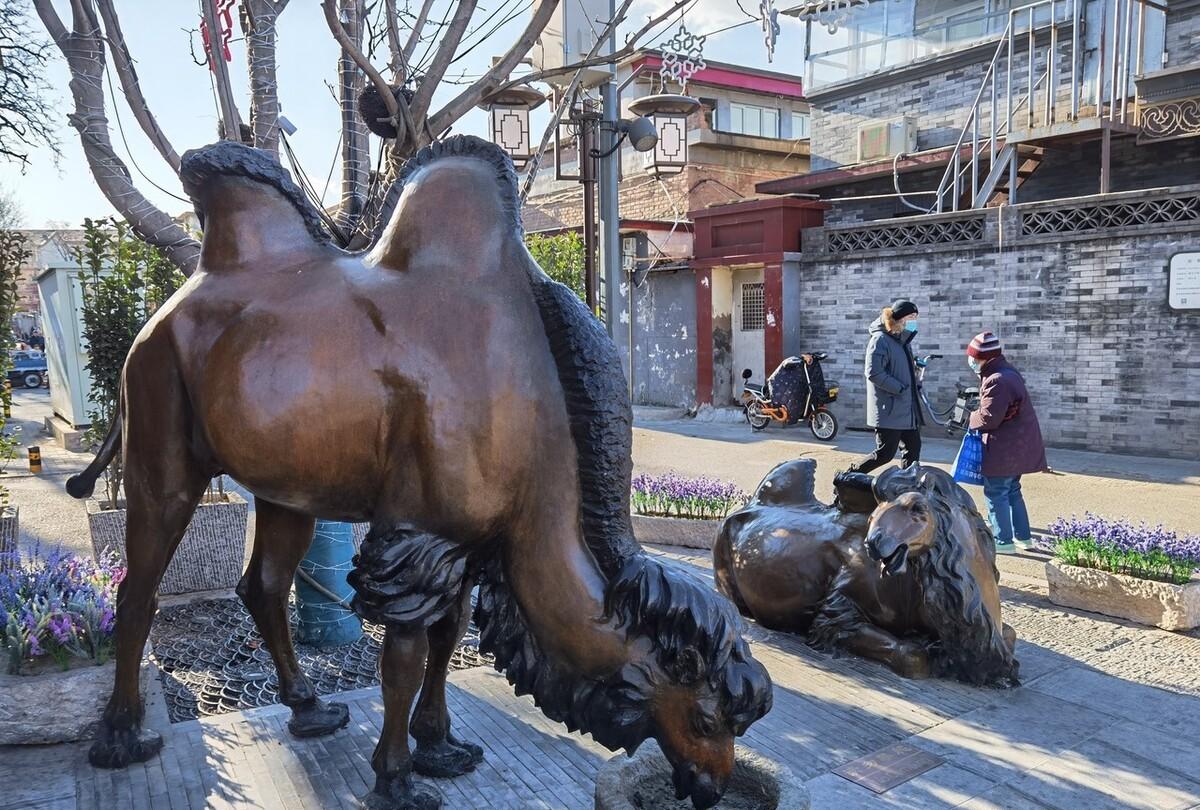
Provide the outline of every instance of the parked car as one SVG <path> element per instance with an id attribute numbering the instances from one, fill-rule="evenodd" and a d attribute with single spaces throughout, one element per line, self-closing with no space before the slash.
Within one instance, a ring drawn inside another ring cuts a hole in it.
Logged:
<path id="1" fill-rule="evenodd" d="M 48 383 L 48 369 L 46 357 L 43 353 L 35 351 L 15 351 L 10 354 L 14 365 L 7 376 L 13 386 L 23 386 L 27 388 L 39 388 Z"/>

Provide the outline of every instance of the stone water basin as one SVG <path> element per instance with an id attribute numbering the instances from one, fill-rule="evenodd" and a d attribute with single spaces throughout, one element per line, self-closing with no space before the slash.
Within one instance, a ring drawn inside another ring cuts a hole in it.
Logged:
<path id="1" fill-rule="evenodd" d="M 601 767 L 596 780 L 595 810 L 694 810 L 691 800 L 676 800 L 672 781 L 670 764 L 654 741 L 646 741 L 632 758 L 620 753 Z M 735 749 L 735 768 L 725 795 L 714 810 L 808 810 L 810 803 L 807 789 L 786 766 L 738 745 Z"/>

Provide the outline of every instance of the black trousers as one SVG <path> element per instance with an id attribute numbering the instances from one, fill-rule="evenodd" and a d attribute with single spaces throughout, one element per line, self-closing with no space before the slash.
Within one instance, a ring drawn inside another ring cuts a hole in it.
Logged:
<path id="1" fill-rule="evenodd" d="M 876 428 L 875 433 L 877 446 L 875 452 L 848 468 L 852 472 L 867 473 L 892 461 L 901 443 L 905 447 L 901 459 L 901 466 L 906 468 L 920 461 L 921 437 L 919 429 L 902 430 Z"/>

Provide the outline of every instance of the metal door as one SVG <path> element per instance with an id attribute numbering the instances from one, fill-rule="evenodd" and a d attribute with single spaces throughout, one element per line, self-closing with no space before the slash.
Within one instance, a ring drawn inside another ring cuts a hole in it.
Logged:
<path id="1" fill-rule="evenodd" d="M 751 381 L 761 384 L 765 382 L 765 308 L 763 270 L 735 271 L 733 275 L 733 305 L 732 341 L 734 401 L 740 400 L 743 370 L 749 368 L 752 373 Z"/>

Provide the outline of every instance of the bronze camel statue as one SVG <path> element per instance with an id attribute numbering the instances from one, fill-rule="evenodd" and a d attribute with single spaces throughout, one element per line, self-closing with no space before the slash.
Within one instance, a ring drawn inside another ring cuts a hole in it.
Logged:
<path id="1" fill-rule="evenodd" d="M 426 147 L 406 165 L 388 197 L 373 249 L 361 255 L 333 248 L 313 209 L 272 155 L 227 141 L 185 154 L 180 175 L 205 228 L 199 269 L 140 332 L 124 367 L 121 419 L 90 468 L 68 484 L 73 495 L 87 495 L 120 441 L 124 446 L 128 572 L 118 594 L 116 683 L 89 758 L 96 766 L 117 767 L 154 756 L 162 739 L 143 727 L 137 667 L 156 605 L 156 587 L 210 478 L 226 472 L 254 493 L 257 515 L 253 555 L 238 590 L 270 649 L 296 734 L 331 733 L 347 723 L 346 708 L 320 701 L 296 663 L 285 608 L 293 575 L 311 540 L 315 517 L 372 523 L 351 578 L 358 613 L 387 627 L 381 665 L 386 717 L 373 760 L 376 782 L 367 802 L 376 807 L 436 809 L 439 795 L 410 772 L 450 777 L 473 769 L 483 751 L 452 736 L 444 692 L 448 661 L 465 628 L 472 586 L 481 585 L 475 616 L 482 642 L 520 694 L 530 694 L 547 715 L 615 750 L 656 738 L 672 764 L 677 792 L 703 809 L 719 801 L 733 767 L 733 740 L 771 708 L 771 682 L 741 637 L 742 621 L 731 603 L 694 579 L 647 557 L 634 540 L 629 514 L 632 417 L 618 355 L 602 326 L 566 288 L 547 279 L 524 247 L 513 165 L 497 146 L 461 135 Z"/>
<path id="2" fill-rule="evenodd" d="M 835 480 L 837 499 L 833 507 L 817 501 L 813 495 L 815 460 L 803 459 L 778 465 L 764 479 L 750 502 L 723 522 L 713 554 L 717 587 L 737 604 L 741 612 L 769 628 L 804 634 L 815 648 L 843 650 L 884 663 L 903 677 L 950 676 L 973 684 L 1018 685 L 1018 663 L 1014 657 L 1015 632 L 1002 622 L 993 536 L 968 495 L 945 473 L 932 467 L 891 468 L 874 480 L 863 474 L 841 473 Z"/>

